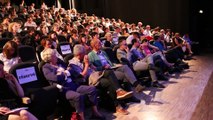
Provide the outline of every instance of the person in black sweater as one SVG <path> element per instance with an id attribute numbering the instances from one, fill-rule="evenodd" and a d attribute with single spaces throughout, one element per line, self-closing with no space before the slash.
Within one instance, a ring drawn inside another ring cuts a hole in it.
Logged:
<path id="1" fill-rule="evenodd" d="M 3 70 L 3 66 L 4 66 L 2 61 L 0 61 L 0 120 L 37 120 L 37 118 L 33 115 L 27 111 L 25 110 L 21 110 L 16 112 L 12 112 L 9 114 L 5 114 L 11 111 L 11 109 L 12 109 L 16 108 L 21 107 L 21 97 L 24 97 L 24 93 L 22 88 L 15 77 L 12 75 L 8 73 L 7 73 Z"/>

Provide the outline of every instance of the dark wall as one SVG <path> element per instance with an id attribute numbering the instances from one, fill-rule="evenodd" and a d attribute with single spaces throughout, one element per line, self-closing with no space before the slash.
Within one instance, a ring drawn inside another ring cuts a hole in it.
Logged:
<path id="1" fill-rule="evenodd" d="M 90 15 L 94 14 L 98 16 L 104 16 L 103 11 L 105 8 L 104 8 L 105 6 L 103 4 L 104 0 L 75 0 L 75 4 L 76 8 L 78 11 L 78 12 L 82 12 L 80 13 L 84 12 L 88 13 Z"/>
<path id="2" fill-rule="evenodd" d="M 81 9 L 80 11 L 84 12 L 93 13 L 97 13 L 105 17 L 114 18 L 119 18 L 126 22 L 133 23 L 138 23 L 136 22 L 141 21 L 145 24 L 149 24 L 154 27 L 159 26 L 165 28 L 170 28 L 174 30 L 175 31 L 188 32 L 189 28 L 189 0 L 132 0 L 134 1 L 126 0 L 76 0 L 78 8 L 82 8 Z M 101 5 L 96 7 L 96 9 L 93 9 L 95 4 Z"/>
<path id="3" fill-rule="evenodd" d="M 191 0 L 190 3 L 191 3 L 190 6 L 190 31 L 192 38 L 193 39 L 200 42 L 202 47 L 209 47 L 213 48 L 213 41 L 211 37 L 212 33 L 213 23 L 212 25 L 213 17 L 213 9 L 212 5 L 209 0 Z M 199 10 L 203 10 L 203 14 L 201 14 L 200 15 Z"/>
<path id="4" fill-rule="evenodd" d="M 112 18 L 119 18 L 126 22 L 132 23 L 136 23 L 141 20 L 144 24 L 144 25 L 149 24 L 153 27 L 159 26 L 163 28 L 171 28 L 175 32 L 180 32 L 181 34 L 188 33 L 193 41 L 199 41 L 202 46 L 213 46 L 213 40 L 210 39 L 210 35 L 212 34 L 213 23 L 212 25 L 213 17 L 213 8 L 209 0 L 75 0 L 78 12 L 86 12 L 90 14 L 95 14 L 101 16 Z M 204 11 L 203 15 L 198 12 L 200 9 Z"/>

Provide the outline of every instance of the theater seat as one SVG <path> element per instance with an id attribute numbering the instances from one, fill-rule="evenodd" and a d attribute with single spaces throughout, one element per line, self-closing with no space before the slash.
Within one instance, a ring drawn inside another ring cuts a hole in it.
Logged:
<path id="1" fill-rule="evenodd" d="M 103 47 L 102 50 L 105 51 L 111 62 L 112 61 L 114 63 L 119 63 L 119 62 L 116 56 L 116 52 L 113 51 L 112 48 L 108 47 Z"/>
<path id="2" fill-rule="evenodd" d="M 70 55 L 66 55 L 64 58 L 64 62 L 68 65 L 69 64 L 69 60 L 70 60 L 75 56 L 72 54 L 68 54 Z"/>
<path id="3" fill-rule="evenodd" d="M 57 48 L 57 52 L 58 50 L 59 54 L 63 55 L 61 56 L 64 57 L 69 54 L 72 54 L 72 47 L 70 43 L 68 42 L 62 42 L 58 43 Z"/>
<path id="4" fill-rule="evenodd" d="M 0 41 L 0 48 L 4 48 L 2 47 L 6 44 L 5 43 L 13 39 L 9 38 L 1 38 Z"/>
<path id="5" fill-rule="evenodd" d="M 38 61 L 40 62 L 42 60 L 41 57 L 41 53 L 44 49 L 45 48 L 41 45 L 38 45 L 36 48 L 36 56 Z"/>
<path id="6" fill-rule="evenodd" d="M 19 58 L 20 57 L 22 61 L 23 62 L 37 62 L 36 53 L 33 47 L 31 46 L 26 45 L 22 45 L 18 47 Z"/>
<path id="7" fill-rule="evenodd" d="M 23 62 L 25 63 L 20 63 L 13 66 L 9 71 L 12 74 L 16 77 L 19 83 L 20 83 L 24 90 L 25 96 L 29 97 L 31 99 L 31 103 L 29 105 L 29 111 L 33 114 L 40 120 L 46 120 L 48 116 L 51 116 L 54 112 L 56 108 L 59 90 L 58 89 L 56 86 L 49 86 L 47 81 L 44 80 L 40 74 L 40 73 L 36 64 L 28 62 Z"/>

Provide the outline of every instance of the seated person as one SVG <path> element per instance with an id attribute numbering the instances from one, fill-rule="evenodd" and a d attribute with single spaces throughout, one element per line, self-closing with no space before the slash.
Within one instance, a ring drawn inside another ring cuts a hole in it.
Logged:
<path id="1" fill-rule="evenodd" d="M 190 55 L 194 54 L 193 53 L 191 49 L 191 47 L 189 43 L 185 40 L 182 38 L 181 38 L 179 33 L 175 33 L 175 35 L 173 39 L 171 40 L 173 40 L 173 44 L 174 46 L 178 46 L 182 47 L 182 49 L 184 52 L 185 54 L 186 50 L 188 50 L 189 54 Z"/>
<path id="2" fill-rule="evenodd" d="M 99 71 L 97 72 L 90 68 L 88 57 L 85 53 L 86 53 L 84 46 L 78 44 L 74 46 L 74 51 L 73 49 L 74 54 L 74 58 L 69 61 L 70 66 L 71 65 L 75 65 L 77 68 L 74 69 L 77 71 L 76 74 L 81 74 L 85 79 L 89 79 L 89 85 L 92 85 L 97 87 L 98 88 L 105 89 L 105 91 L 108 91 L 110 96 L 114 102 L 117 109 L 116 113 L 117 112 L 124 114 L 128 114 L 128 111 L 127 111 L 119 106 L 118 103 L 117 98 L 118 100 L 123 99 L 125 99 L 131 97 L 133 92 L 132 91 L 128 92 L 127 92 L 122 89 L 121 88 L 115 75 L 113 71 L 111 70 L 106 70 L 102 72 Z M 73 66 L 72 68 L 74 68 Z"/>
<path id="3" fill-rule="evenodd" d="M 41 40 L 41 44 L 44 48 L 44 50 L 40 53 L 41 57 L 42 61 L 43 59 L 43 52 L 45 49 L 52 48 L 53 44 L 52 46 L 52 42 L 49 38 L 45 38 Z M 56 57 L 62 60 L 63 60 L 63 58 L 58 52 L 56 49 L 52 49 L 55 51 Z"/>
<path id="4" fill-rule="evenodd" d="M 89 60 L 94 66 L 93 69 L 97 71 L 101 71 L 109 69 L 113 69 L 116 76 L 119 80 L 123 80 L 128 82 L 135 87 L 135 91 L 137 92 L 141 92 L 144 88 L 137 80 L 134 74 L 130 68 L 126 65 L 120 65 L 116 66 L 110 61 L 105 52 L 101 50 L 101 41 L 98 39 L 93 39 L 91 42 L 91 46 L 93 50 L 88 54 Z"/>
<path id="5" fill-rule="evenodd" d="M 9 71 L 12 66 L 21 62 L 21 60 L 17 53 L 18 49 L 18 44 L 17 46 L 16 42 L 12 41 L 8 41 L 4 46 L 3 48 L 3 52 L 1 53 L 0 54 L 0 60 L 3 61 L 4 65 L 4 69 L 6 72 L 10 72 Z"/>
<path id="6" fill-rule="evenodd" d="M 144 39 L 142 42 L 141 46 L 140 47 L 141 50 L 145 56 L 152 55 L 155 59 L 157 57 L 161 59 L 167 67 L 171 67 L 175 64 L 172 63 L 169 63 L 165 57 L 162 53 L 163 52 L 159 51 L 159 48 L 154 46 L 149 43 L 147 39 Z M 153 49 L 153 51 L 150 50 Z"/>
<path id="7" fill-rule="evenodd" d="M 43 65 L 42 70 L 46 79 L 57 83 L 63 86 L 63 94 L 65 95 L 66 99 L 71 101 L 74 102 L 74 106 L 76 110 L 76 112 L 80 115 L 82 120 L 84 120 L 84 100 L 83 96 L 86 95 L 88 96 L 93 108 L 94 116 L 98 117 L 99 118 L 104 118 L 99 112 L 96 105 L 97 103 L 97 95 L 95 87 L 91 86 L 77 84 L 76 82 L 72 81 L 71 75 L 72 71 L 72 68 L 68 67 L 67 66 L 63 61 L 59 61 L 59 59 L 57 59 L 56 54 L 54 50 L 50 48 L 48 48 L 43 51 L 43 59 L 46 63 L 47 64 Z"/>
<path id="8" fill-rule="evenodd" d="M 108 31 L 105 35 L 106 41 L 104 43 L 104 47 L 107 47 L 114 48 L 115 44 L 116 45 L 113 41 L 113 38 L 111 33 L 109 32 Z"/>
<path id="9" fill-rule="evenodd" d="M 129 60 L 133 65 L 133 69 L 136 71 L 140 71 L 149 70 L 150 75 L 153 83 L 153 87 L 165 88 L 164 87 L 164 86 L 158 82 L 156 74 L 154 70 L 155 67 L 154 66 L 153 57 L 151 55 L 146 57 L 143 57 L 143 56 L 137 49 L 140 45 L 139 41 L 137 39 L 133 39 L 132 42 L 132 46 L 133 44 L 131 51 L 128 49 L 126 41 L 124 38 L 120 38 L 119 41 L 119 48 L 117 50 L 117 57 L 121 62 L 121 58 L 125 58 Z"/>
<path id="10" fill-rule="evenodd" d="M 184 56 L 184 54 L 181 47 L 180 46 L 176 46 L 176 47 L 170 49 L 166 49 L 163 44 L 159 34 L 154 34 L 154 41 L 153 45 L 157 47 L 158 47 L 159 50 L 163 52 L 166 58 L 166 61 L 167 59 L 170 63 L 174 63 L 176 64 L 181 61 L 182 61 L 182 60 Z"/>
<path id="11" fill-rule="evenodd" d="M 26 110 L 22 110 L 12 113 L 8 114 L 4 114 L 11 111 L 10 110 L 21 106 L 20 104 L 21 104 L 20 102 L 21 97 L 24 97 L 24 93 L 22 88 L 15 77 L 13 75 L 6 73 L 3 69 L 4 66 L 2 61 L 0 61 L 0 120 L 37 120 L 37 118 L 27 111 Z"/>

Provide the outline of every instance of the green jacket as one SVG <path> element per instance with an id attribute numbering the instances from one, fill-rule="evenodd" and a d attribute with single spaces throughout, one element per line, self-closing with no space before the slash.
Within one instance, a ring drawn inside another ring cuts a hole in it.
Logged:
<path id="1" fill-rule="evenodd" d="M 104 70 L 102 63 L 98 55 L 93 51 L 91 51 L 88 55 L 90 63 L 94 65 L 96 67 L 96 71 L 100 71 Z M 101 51 L 110 65 L 111 66 L 113 66 L 113 64 L 109 59 L 107 55 L 104 51 Z"/>

